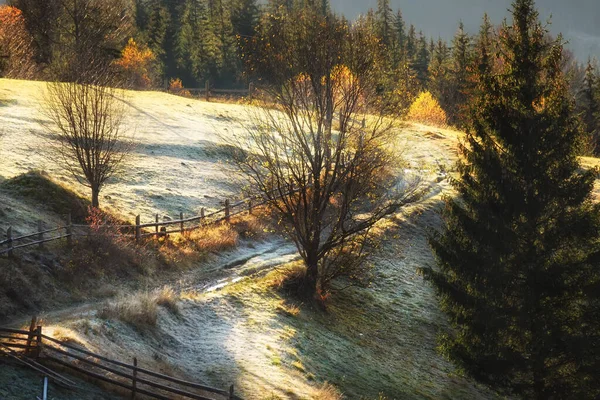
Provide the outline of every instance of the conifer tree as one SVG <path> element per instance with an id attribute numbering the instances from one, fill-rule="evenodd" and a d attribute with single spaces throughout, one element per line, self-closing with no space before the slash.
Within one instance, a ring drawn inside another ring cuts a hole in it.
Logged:
<path id="1" fill-rule="evenodd" d="M 234 34 L 243 38 L 250 38 L 256 33 L 256 29 L 259 19 L 259 8 L 257 0 L 233 0 L 232 5 L 231 17 Z"/>
<path id="2" fill-rule="evenodd" d="M 399 9 L 396 14 L 394 21 L 394 32 L 396 36 L 396 40 L 398 49 L 401 54 L 406 50 L 406 28 L 402 13 L 400 9 Z"/>
<path id="3" fill-rule="evenodd" d="M 600 84 L 597 69 L 592 60 L 588 60 L 583 81 L 583 85 L 579 93 L 578 102 L 585 131 L 591 148 L 589 149 L 591 153 L 598 154 L 600 147 Z"/>
<path id="4" fill-rule="evenodd" d="M 452 96 L 448 105 L 447 113 L 451 124 L 460 126 L 463 122 L 462 114 L 467 103 L 469 87 L 469 67 L 472 61 L 471 46 L 472 45 L 470 36 L 464 31 L 464 25 L 461 20 L 458 29 L 452 42 L 452 52 L 453 64 L 451 72 L 452 76 Z"/>
<path id="5" fill-rule="evenodd" d="M 414 60 L 411 67 L 415 70 L 416 74 L 421 90 L 426 90 L 428 86 L 429 76 L 428 72 L 430 60 L 430 56 L 429 52 L 428 43 L 425 37 L 422 32 L 419 32 L 419 38 L 417 48 L 417 52 Z"/>
<path id="6" fill-rule="evenodd" d="M 416 30 L 415 25 L 411 24 L 408 31 L 406 41 L 406 56 L 409 61 L 414 60 L 417 52 L 417 41 Z"/>
<path id="7" fill-rule="evenodd" d="M 377 35 L 380 39 L 383 45 L 387 47 L 388 49 L 392 47 L 393 42 L 394 38 L 393 31 L 393 12 L 390 6 L 390 0 L 378 0 L 378 6 L 376 14 L 377 22 Z"/>
<path id="8" fill-rule="evenodd" d="M 594 182 L 594 171 L 582 172 L 577 156 L 581 134 L 566 81 L 561 71 L 562 46 L 560 41 L 548 42 L 545 29 L 539 21 L 533 0 L 515 0 L 512 7 L 513 22 L 504 24 L 500 34 L 497 54 L 489 54 L 489 46 L 481 46 L 478 56 L 477 86 L 466 143 L 461 147 L 462 158 L 459 164 L 459 178 L 453 182 L 460 198 L 446 200 L 443 230 L 430 240 L 440 269 L 428 271 L 453 328 L 441 338 L 444 352 L 474 376 L 486 382 L 507 387 L 529 399 L 597 399 L 600 395 L 600 386 L 597 378 L 599 345 L 598 299 L 599 287 L 599 208 L 589 199 Z M 501 62 L 494 62 L 494 57 L 501 57 Z"/>
<path id="9" fill-rule="evenodd" d="M 429 78 L 430 76 L 429 90 L 438 101 L 443 109 L 446 110 L 449 102 L 450 94 L 450 51 L 445 41 L 444 41 L 439 37 L 432 53 L 431 62 L 429 66 Z"/>

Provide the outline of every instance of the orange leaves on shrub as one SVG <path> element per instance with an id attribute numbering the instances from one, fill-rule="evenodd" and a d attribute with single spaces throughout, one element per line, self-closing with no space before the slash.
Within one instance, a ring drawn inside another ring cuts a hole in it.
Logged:
<path id="1" fill-rule="evenodd" d="M 146 88 L 152 85 L 152 74 L 153 65 L 156 59 L 154 54 L 148 47 L 138 45 L 133 38 L 130 38 L 127 44 L 123 50 L 120 59 L 116 61 L 116 65 L 121 68 L 130 84 L 139 88 Z"/>
<path id="2" fill-rule="evenodd" d="M 183 84 L 181 80 L 182 79 L 176 78 L 175 79 L 171 79 L 169 82 L 169 91 L 185 97 L 191 97 L 191 93 L 187 90 L 184 90 Z"/>
<path id="3" fill-rule="evenodd" d="M 428 91 L 420 94 L 410 107 L 407 118 L 413 121 L 438 126 L 445 126 L 447 123 L 447 117 L 445 112 L 441 107 L 436 99 Z"/>
<path id="4" fill-rule="evenodd" d="M 25 26 L 25 21 L 21 11 L 15 7 L 4 5 L 0 7 L 0 50 L 3 56 L 2 65 L 2 72 L 4 76 L 11 78 L 31 78 L 35 73 L 36 65 L 33 59 L 33 41 Z"/>

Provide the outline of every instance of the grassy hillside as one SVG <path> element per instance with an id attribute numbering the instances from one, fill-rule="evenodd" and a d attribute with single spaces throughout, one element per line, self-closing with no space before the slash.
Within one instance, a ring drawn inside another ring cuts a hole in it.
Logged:
<path id="1" fill-rule="evenodd" d="M 128 105 L 128 129 L 134 137 L 135 149 L 124 173 L 110 182 L 102 192 L 100 200 L 101 205 L 129 220 L 139 213 L 146 222 L 157 213 L 173 215 L 199 213 L 200 207 L 215 208 L 227 198 L 239 194 L 239 183 L 234 176 L 232 167 L 227 164 L 228 148 L 219 137 L 238 134 L 244 131 L 242 124 L 248 111 L 244 106 L 202 102 L 157 92 L 137 92 L 131 91 L 126 93 L 123 99 Z M 89 199 L 89 191 L 58 166 L 56 156 L 50 152 L 48 144 L 48 122 L 43 115 L 44 82 L 37 82 L 0 79 L 0 124 L 3 136 L 0 140 L 0 176 L 6 179 L 35 170 L 44 171 L 62 184 L 73 189 L 78 194 Z"/>
<path id="2" fill-rule="evenodd" d="M 453 173 L 460 132 L 413 124 L 398 126 L 396 142 L 391 144 L 405 158 L 407 171 L 418 172 L 431 190 L 425 199 L 376 226 L 382 250 L 372 257 L 375 279 L 369 289 L 350 288 L 334 293 L 326 311 L 290 300 L 276 286 L 282 275 L 295 264 L 294 246 L 265 231 L 257 221 L 243 221 L 234 227 L 224 226 L 150 248 L 128 247 L 136 258 L 140 251 L 152 251 L 157 259 L 170 261 L 149 266 L 145 262 L 113 264 L 114 255 L 91 258 L 90 253 L 81 252 L 80 269 L 70 270 L 70 275 L 92 278 L 73 281 L 70 287 L 83 303 L 80 307 L 53 310 L 44 315 L 47 334 L 76 341 L 87 348 L 127 362 L 136 355 L 141 365 L 223 388 L 233 382 L 246 399 L 324 399 L 323 383 L 330 382 L 349 399 L 466 399 L 494 399 L 500 396 L 459 374 L 454 366 L 437 354 L 436 334 L 447 323 L 430 286 L 419 276 L 418 269 L 435 264 L 427 242 L 427 230 L 439 226 L 438 212 L 444 195 L 453 194 L 447 178 Z M 219 137 L 223 135 L 243 134 L 243 125 L 249 110 L 247 106 L 209 103 L 159 93 L 129 92 L 124 100 L 131 104 L 131 119 L 137 148 L 125 174 L 108 185 L 100 200 L 117 214 L 130 219 L 139 212 L 147 221 L 153 214 L 196 213 L 200 207 L 217 207 L 222 199 L 240 192 L 227 159 L 230 150 Z M 40 109 L 44 83 L 0 80 L 0 121 L 5 133 L 0 149 L 0 209 L 7 221 L 22 231 L 39 216 L 59 224 L 65 210 L 84 206 L 88 193 L 56 165 L 44 147 L 46 127 Z M 58 292 L 62 288 L 56 285 L 57 269 L 64 268 L 65 253 L 59 248 L 50 256 L 45 252 L 21 255 L 8 269 L 0 261 L 0 272 L 8 280 L 32 281 L 42 276 L 36 287 Z M 153 289 L 170 280 L 169 300 L 161 300 Z M 8 297 L 14 310 L 22 306 L 12 300 L 15 285 L 4 285 L 13 289 L 0 297 L 2 303 Z M 108 302 L 89 294 L 110 287 Z M 597 165 L 597 159 L 584 159 L 586 169 Z M 35 297 L 31 297 L 29 307 L 40 306 Z M 31 170 L 44 170 L 52 179 L 35 172 Z M 207 258 L 195 255 L 218 252 Z"/>

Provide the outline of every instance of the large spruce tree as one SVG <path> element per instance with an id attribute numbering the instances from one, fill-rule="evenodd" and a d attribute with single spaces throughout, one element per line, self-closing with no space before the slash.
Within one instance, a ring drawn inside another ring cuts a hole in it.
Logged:
<path id="1" fill-rule="evenodd" d="M 590 199 L 595 173 L 582 171 L 577 156 L 581 132 L 561 69 L 562 47 L 560 41 L 549 41 L 546 31 L 539 21 L 533 0 L 515 0 L 512 6 L 513 22 L 504 24 L 498 37 L 497 51 L 490 52 L 490 37 L 480 38 L 476 78 L 477 85 L 466 142 L 461 148 L 462 157 L 459 163 L 459 176 L 453 183 L 459 196 L 446 200 L 443 229 L 430 240 L 440 268 L 427 271 L 440 297 L 443 310 L 448 314 L 452 328 L 442 336 L 441 347 L 447 355 L 474 376 L 486 382 L 511 389 L 527 398 L 544 399 L 598 399 L 600 395 L 598 375 L 599 209 Z M 489 36 L 489 30 L 482 30 L 482 35 Z"/>

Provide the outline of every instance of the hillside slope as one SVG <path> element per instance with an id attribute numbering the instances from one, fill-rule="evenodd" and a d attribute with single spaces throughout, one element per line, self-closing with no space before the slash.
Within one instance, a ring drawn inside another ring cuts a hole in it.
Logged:
<path id="1" fill-rule="evenodd" d="M 127 91 L 123 100 L 129 104 L 128 128 L 134 136 L 135 148 L 126 170 L 122 175 L 113 179 L 102 192 L 100 200 L 101 205 L 129 220 L 133 220 L 137 214 L 141 214 L 143 220 L 148 221 L 156 214 L 176 216 L 180 212 L 198 214 L 201 207 L 216 208 L 228 197 L 239 194 L 239 183 L 234 180 L 232 167 L 223 162 L 228 159 L 228 148 L 218 136 L 243 132 L 243 124 L 247 111 L 244 106 L 204 102 L 156 92 L 143 92 Z M 0 140 L 0 175 L 6 179 L 33 170 L 42 170 L 86 197 L 91 193 L 58 165 L 56 156 L 49 151 L 48 140 L 48 120 L 44 117 L 43 106 L 45 83 L 38 82 L 0 79 L 0 127 L 3 136 Z"/>

